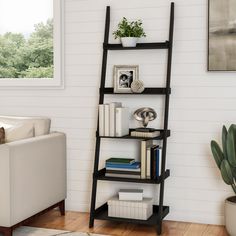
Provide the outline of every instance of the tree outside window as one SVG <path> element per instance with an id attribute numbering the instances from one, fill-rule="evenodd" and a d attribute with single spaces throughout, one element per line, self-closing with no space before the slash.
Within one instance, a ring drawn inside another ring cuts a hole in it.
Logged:
<path id="1" fill-rule="evenodd" d="M 62 20 L 60 19 L 61 15 L 61 0 L 0 0 L 0 86 L 1 84 L 1 80 L 14 79 L 18 81 L 21 79 L 27 80 L 32 79 L 54 79 L 56 73 L 58 78 L 59 73 L 55 71 L 55 67 L 61 66 L 61 60 L 58 60 L 58 55 L 60 56 L 62 52 L 58 52 L 61 42 L 61 35 L 60 28 Z M 56 53 L 57 58 L 54 57 Z"/>

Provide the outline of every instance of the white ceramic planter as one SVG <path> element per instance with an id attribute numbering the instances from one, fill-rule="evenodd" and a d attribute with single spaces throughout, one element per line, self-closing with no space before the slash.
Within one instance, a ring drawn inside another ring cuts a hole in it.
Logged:
<path id="1" fill-rule="evenodd" d="M 122 39 L 121 37 L 121 42 L 123 47 L 136 47 L 137 42 L 139 38 L 133 37 L 123 37 Z"/>
<path id="2" fill-rule="evenodd" d="M 225 223 L 227 231 L 228 232 L 230 236 L 236 236 L 236 225 L 235 221 L 236 215 L 236 196 L 234 196 L 226 199 L 225 204 Z"/>

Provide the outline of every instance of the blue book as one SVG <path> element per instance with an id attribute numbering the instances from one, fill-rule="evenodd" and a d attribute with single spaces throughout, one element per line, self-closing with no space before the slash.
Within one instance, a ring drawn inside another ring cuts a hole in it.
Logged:
<path id="1" fill-rule="evenodd" d="M 127 169 L 136 169 L 140 168 L 140 162 L 135 162 L 132 164 L 114 164 L 106 163 L 106 168 L 112 168 Z"/>
<path id="2" fill-rule="evenodd" d="M 161 148 L 158 148 L 156 154 L 156 177 L 159 177 L 161 173 L 161 155 L 162 151 L 161 153 Z"/>

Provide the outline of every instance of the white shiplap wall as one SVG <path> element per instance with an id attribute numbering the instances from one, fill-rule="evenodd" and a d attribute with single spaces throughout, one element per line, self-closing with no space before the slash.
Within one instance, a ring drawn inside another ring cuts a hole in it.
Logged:
<path id="1" fill-rule="evenodd" d="M 176 0 L 176 10 L 173 57 L 172 92 L 170 108 L 170 127 L 173 136 L 169 139 L 167 162 L 167 167 L 171 169 L 171 177 L 167 180 L 165 196 L 165 203 L 171 205 L 171 212 L 167 219 L 207 223 L 223 223 L 223 199 L 232 194 L 231 189 L 223 184 L 216 166 L 211 157 L 209 143 L 212 138 L 219 139 L 222 125 L 235 122 L 236 114 L 236 73 L 210 73 L 206 71 L 207 55 L 207 0 Z M 105 5 L 111 5 L 111 33 L 123 15 L 131 19 L 142 18 L 147 36 L 143 41 L 147 42 L 165 40 L 168 36 L 169 14 L 169 0 L 98 0 L 65 0 L 65 90 L 1 90 L 0 95 L 1 113 L 16 115 L 43 115 L 51 117 L 53 129 L 66 132 L 68 139 L 68 190 L 67 209 L 78 211 L 88 211 L 90 200 L 95 134 L 95 130 L 97 115 L 98 92 L 102 55 L 102 45 L 104 29 Z M 140 77 L 144 82 L 146 86 L 163 86 L 166 72 L 166 51 L 111 52 L 107 73 L 108 85 L 112 85 L 112 65 L 117 64 L 140 64 Z M 112 155 L 138 156 L 138 144 L 133 141 L 126 142 L 109 140 L 102 143 L 102 160 Z M 127 96 L 123 96 L 122 102 L 133 110 L 142 106 L 151 106 L 156 108 L 159 118 L 151 124 L 161 127 L 163 108 L 163 100 L 159 100 L 154 97 L 142 96 L 131 99 Z M 116 191 L 121 185 L 117 183 L 104 182 L 99 184 L 98 191 L 98 204 L 102 203 Z M 152 196 L 157 190 L 157 186 L 143 186 L 147 196 Z M 107 101 L 119 101 L 120 98 L 108 97 Z M 132 119 L 129 125 L 138 125 Z M 127 184 L 128 187 L 136 185 Z M 111 36 L 109 40 L 114 41 Z"/>

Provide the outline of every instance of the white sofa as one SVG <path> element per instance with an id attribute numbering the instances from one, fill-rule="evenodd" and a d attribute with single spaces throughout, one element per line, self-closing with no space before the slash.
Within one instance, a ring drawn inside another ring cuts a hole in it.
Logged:
<path id="1" fill-rule="evenodd" d="M 20 124 L 27 124 L 32 123 L 34 128 L 34 137 L 28 138 L 7 143 L 0 145 L 0 232 L 7 236 L 12 235 L 12 230 L 25 220 L 47 209 L 59 206 L 62 214 L 64 214 L 64 201 L 66 197 L 66 139 L 65 134 L 56 132 L 49 133 L 50 125 L 50 120 L 45 118 L 23 117 L 6 117 L 0 116 L 0 127 L 4 126 L 8 127 L 9 124 L 16 126 Z"/>

